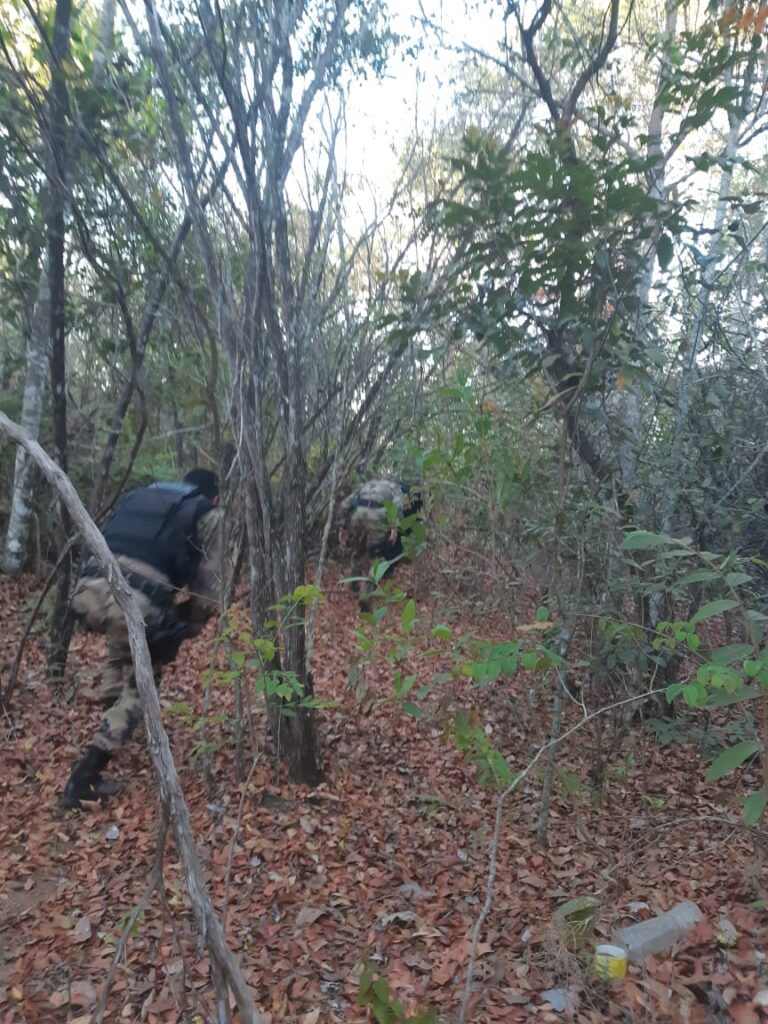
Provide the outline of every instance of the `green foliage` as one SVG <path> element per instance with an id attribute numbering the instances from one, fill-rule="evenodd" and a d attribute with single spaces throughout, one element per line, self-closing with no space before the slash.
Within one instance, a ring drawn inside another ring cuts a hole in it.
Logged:
<path id="1" fill-rule="evenodd" d="M 370 1008 L 374 1018 L 380 1024 L 437 1024 L 437 1014 L 433 1009 L 421 1010 L 411 1015 L 407 1015 L 401 1002 L 393 996 L 385 979 L 376 975 L 374 966 L 368 964 L 363 971 L 358 986 L 358 1006 Z"/>
<path id="2" fill-rule="evenodd" d="M 254 694 L 278 703 L 281 715 L 292 718 L 298 710 L 331 706 L 329 702 L 324 702 L 306 695 L 304 686 L 294 673 L 280 668 L 276 635 L 261 637 L 254 634 L 247 613 L 232 607 L 220 635 L 214 639 L 213 644 L 226 652 L 226 665 L 203 672 L 203 685 L 216 687 L 247 683 Z M 290 614 L 299 606 L 315 603 L 322 598 L 321 590 L 313 586 L 300 586 L 291 594 L 281 599 L 277 606 L 283 614 Z"/>
<path id="3" fill-rule="evenodd" d="M 761 819 L 768 801 L 768 793 L 764 788 L 747 796 L 744 802 L 744 821 L 746 826 L 750 827 L 756 824 Z"/>
<path id="4" fill-rule="evenodd" d="M 755 740 L 745 740 L 728 749 L 715 760 L 706 773 L 706 781 L 711 782 L 716 781 L 722 778 L 738 767 L 745 761 L 755 755 L 761 748 L 760 742 Z"/>
<path id="5" fill-rule="evenodd" d="M 457 712 L 454 728 L 454 735 L 457 748 L 464 753 L 468 761 L 476 766 L 481 784 L 500 789 L 506 789 L 513 783 L 514 776 L 504 757 L 491 743 L 472 712 L 461 709 Z"/>

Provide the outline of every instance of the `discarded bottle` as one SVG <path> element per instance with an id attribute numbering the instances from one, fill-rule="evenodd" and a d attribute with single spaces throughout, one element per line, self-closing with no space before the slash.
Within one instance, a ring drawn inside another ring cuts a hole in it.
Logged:
<path id="1" fill-rule="evenodd" d="M 630 960 L 635 963 L 642 962 L 646 957 L 666 950 L 693 928 L 696 923 L 704 919 L 697 905 L 690 901 L 683 901 L 667 912 L 656 917 L 618 930 L 614 936 L 614 942 L 626 949 Z"/>

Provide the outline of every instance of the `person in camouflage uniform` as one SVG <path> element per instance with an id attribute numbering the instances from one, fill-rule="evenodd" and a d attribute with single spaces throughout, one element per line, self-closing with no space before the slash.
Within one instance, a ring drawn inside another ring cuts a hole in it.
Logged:
<path id="1" fill-rule="evenodd" d="M 349 575 L 355 577 L 369 577 L 372 562 L 381 559 L 396 561 L 402 554 L 401 534 L 398 523 L 404 516 L 417 512 L 422 503 L 415 495 L 411 495 L 411 488 L 407 485 L 384 479 L 366 481 L 341 503 L 339 540 L 342 552 L 350 556 Z M 375 588 L 374 582 L 368 578 L 365 582 L 353 581 L 351 586 L 353 592 L 358 594 L 361 611 L 370 611 L 370 595 Z M 396 522 L 391 522 L 387 507 L 390 503 L 395 506 Z"/>
<path id="2" fill-rule="evenodd" d="M 155 682 L 159 684 L 163 666 L 174 660 L 184 639 L 196 635 L 217 606 L 221 552 L 221 513 L 218 506 L 218 480 L 210 470 L 196 469 L 189 472 L 181 483 L 156 483 L 128 493 L 102 531 L 105 539 L 117 559 L 144 617 Z M 106 712 L 82 758 L 75 766 L 59 802 L 65 810 L 116 791 L 116 785 L 102 778 L 102 771 L 134 731 L 142 715 L 124 616 L 92 558 L 86 564 L 72 598 L 72 610 L 86 629 L 106 635 L 108 643 L 107 663 L 101 685 Z M 187 588 L 190 595 L 183 603 L 175 602 L 180 589 Z"/>

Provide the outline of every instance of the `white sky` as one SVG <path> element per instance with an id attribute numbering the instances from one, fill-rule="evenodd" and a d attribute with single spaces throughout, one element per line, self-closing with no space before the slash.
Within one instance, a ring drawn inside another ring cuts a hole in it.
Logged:
<path id="1" fill-rule="evenodd" d="M 496 53 L 503 31 L 501 14 L 504 5 L 469 4 L 464 0 L 422 0 L 421 4 L 408 0 L 387 0 L 391 28 L 397 33 L 408 39 L 421 38 L 428 32 L 423 50 L 414 58 L 399 54 L 394 57 L 383 80 L 370 79 L 355 84 L 348 107 L 348 139 L 347 168 L 352 175 L 359 174 L 384 189 L 396 178 L 398 167 L 397 158 L 402 152 L 405 140 L 418 126 L 425 127 L 450 115 L 453 90 L 452 79 L 460 63 L 458 54 L 449 53 L 448 46 L 458 46 L 466 42 L 488 52 Z M 442 29 L 444 46 L 439 46 L 437 36 L 416 23 L 421 13 Z"/>

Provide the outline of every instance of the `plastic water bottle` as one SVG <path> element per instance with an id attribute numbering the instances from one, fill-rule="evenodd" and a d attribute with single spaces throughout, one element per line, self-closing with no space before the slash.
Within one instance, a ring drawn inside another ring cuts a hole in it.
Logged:
<path id="1" fill-rule="evenodd" d="M 645 957 L 666 950 L 693 928 L 696 923 L 704 919 L 697 905 L 690 901 L 684 901 L 667 912 L 656 917 L 618 930 L 614 936 L 614 941 L 626 949 L 630 960 L 636 963 L 644 961 Z"/>

